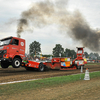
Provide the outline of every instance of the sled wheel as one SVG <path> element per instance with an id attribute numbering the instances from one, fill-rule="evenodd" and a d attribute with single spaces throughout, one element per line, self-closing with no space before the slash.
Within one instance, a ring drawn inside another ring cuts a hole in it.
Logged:
<path id="1" fill-rule="evenodd" d="M 39 66 L 38 71 L 43 72 L 45 68 L 44 67 L 43 63 L 40 63 Z"/>

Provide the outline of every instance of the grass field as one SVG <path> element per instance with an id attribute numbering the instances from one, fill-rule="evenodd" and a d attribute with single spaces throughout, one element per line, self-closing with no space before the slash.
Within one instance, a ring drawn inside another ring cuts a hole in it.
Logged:
<path id="1" fill-rule="evenodd" d="M 42 79 L 28 82 L 17 83 L 13 84 L 3 85 L 0 86 L 0 96 L 5 95 L 11 95 L 12 93 L 15 94 L 19 92 L 30 90 L 34 90 L 42 88 L 57 87 L 60 85 L 62 85 L 75 82 L 76 81 L 80 81 L 84 79 L 84 74 L 78 74 L 76 75 L 71 75 L 67 76 L 55 77 Z M 90 74 L 90 78 L 100 77 L 100 72 L 95 72 L 91 73 L 88 74 Z M 81 76 L 81 80 L 80 78 Z"/>
<path id="2" fill-rule="evenodd" d="M 3 100 L 25 100 L 30 99 L 28 100 L 33 100 L 34 97 L 34 100 L 61 100 L 59 99 L 64 100 L 80 100 L 76 98 L 77 97 L 76 92 L 80 94 L 80 95 L 84 95 L 79 93 L 81 93 L 81 92 L 87 94 L 88 93 L 87 91 L 89 90 L 89 93 L 93 93 L 90 95 L 96 94 L 91 92 L 94 91 L 99 95 L 96 91 L 97 89 L 99 92 L 100 88 L 98 85 L 99 85 L 100 73 L 100 72 L 92 72 L 94 73 L 89 73 L 90 75 L 91 80 L 94 80 L 94 81 L 86 81 L 88 82 L 83 81 L 85 74 L 81 74 L 65 76 L 56 77 L 48 78 L 32 81 L 19 83 L 4 85 L 0 85 L 0 100 L 2 99 Z M 70 99 L 65 99 L 67 95 L 73 98 Z M 84 88 L 82 88 L 81 85 L 84 86 L 86 87 Z M 49 96 L 51 99 L 47 99 L 49 94 Z M 94 79 L 95 78 L 99 78 L 95 81 Z M 85 100 L 83 96 L 83 99 L 80 99 L 83 100 Z M 30 97 L 27 97 L 27 93 L 28 95 Z M 95 63 L 93 63 L 92 65 L 94 64 L 95 66 Z M 78 88 L 78 90 L 74 90 L 76 89 Z M 55 96 L 51 98 L 51 96 Z M 95 100 L 97 99 L 94 99 L 94 97 L 93 100 Z M 97 100 L 100 100 L 100 98 L 98 99 Z M 100 64 L 98 63 L 96 63 L 96 64 Z M 41 96 L 45 95 L 44 96 L 44 97 Z M 93 87 L 95 86 L 96 88 Z M 71 93 L 69 92 L 72 91 Z M 80 78 L 81 76 L 81 80 Z M 94 82 L 96 83 L 94 83 L 92 82 Z M 99 82 L 97 83 L 95 82 Z M 74 99 L 75 97 L 76 99 Z M 40 99 L 37 99 L 38 98 Z"/>

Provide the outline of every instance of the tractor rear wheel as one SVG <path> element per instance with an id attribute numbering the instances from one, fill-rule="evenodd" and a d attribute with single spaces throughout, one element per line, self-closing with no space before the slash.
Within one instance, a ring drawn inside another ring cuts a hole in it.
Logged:
<path id="1" fill-rule="evenodd" d="M 12 64 L 13 68 L 19 68 L 22 62 L 21 63 L 21 59 L 17 58 L 14 58 L 14 61 L 13 59 Z"/>
<path id="2" fill-rule="evenodd" d="M 8 68 L 9 67 L 9 63 L 7 62 L 3 62 L 2 60 L 1 65 L 1 67 L 4 68 Z"/>

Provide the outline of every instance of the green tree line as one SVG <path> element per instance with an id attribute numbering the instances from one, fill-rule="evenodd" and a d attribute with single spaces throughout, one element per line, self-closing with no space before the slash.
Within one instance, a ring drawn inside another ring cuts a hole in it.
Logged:
<path id="1" fill-rule="evenodd" d="M 50 54 L 51 55 L 46 55 L 42 54 L 42 56 L 49 57 L 51 56 L 56 57 L 67 57 L 76 58 L 76 54 L 75 50 L 72 50 L 68 48 L 64 49 L 61 44 L 56 44 L 54 48 L 52 50 L 52 55 Z M 37 55 L 41 54 L 41 44 L 39 42 L 36 41 L 32 42 L 29 46 L 29 52 L 31 56 Z M 100 60 L 100 57 L 98 53 L 91 53 L 89 54 L 88 52 L 84 52 L 85 57 L 90 59 L 93 60 Z"/>

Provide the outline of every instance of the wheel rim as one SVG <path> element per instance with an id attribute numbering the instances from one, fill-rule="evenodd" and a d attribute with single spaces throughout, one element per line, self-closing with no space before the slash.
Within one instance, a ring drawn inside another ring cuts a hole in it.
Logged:
<path id="1" fill-rule="evenodd" d="M 40 65 L 40 70 L 43 71 L 44 69 L 43 65 Z"/>
<path id="2" fill-rule="evenodd" d="M 20 66 L 20 61 L 18 60 L 15 61 L 15 66 L 18 66 L 16 67 Z"/>

